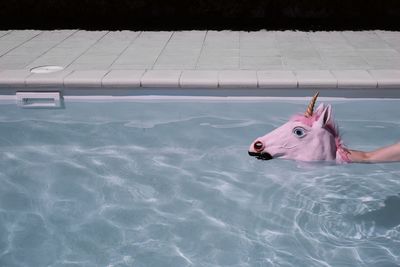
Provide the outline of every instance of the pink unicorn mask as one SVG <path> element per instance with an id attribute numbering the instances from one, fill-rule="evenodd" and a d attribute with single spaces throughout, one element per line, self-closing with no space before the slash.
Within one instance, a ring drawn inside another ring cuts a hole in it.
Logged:
<path id="1" fill-rule="evenodd" d="M 314 106 L 319 93 L 316 93 L 312 99 L 304 115 L 295 115 L 286 123 L 280 127 L 265 135 L 256 139 L 251 145 L 248 152 L 250 156 L 265 160 L 276 158 L 290 159 L 302 161 L 335 161 L 339 163 L 351 162 L 348 157 L 349 152 L 343 145 L 339 133 L 338 128 L 333 120 L 332 109 L 331 105 L 320 104 L 314 112 Z"/>

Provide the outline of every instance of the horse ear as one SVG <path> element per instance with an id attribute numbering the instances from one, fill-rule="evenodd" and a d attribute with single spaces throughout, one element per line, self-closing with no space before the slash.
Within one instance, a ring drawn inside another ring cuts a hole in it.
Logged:
<path id="1" fill-rule="evenodd" d="M 324 127 L 325 125 L 329 124 L 332 118 L 332 109 L 331 105 L 327 105 L 325 106 L 321 104 L 318 108 L 317 111 L 320 111 L 317 113 L 319 117 L 317 121 L 315 122 L 316 126 L 320 127 Z"/>
<path id="2" fill-rule="evenodd" d="M 325 107 L 324 103 L 321 103 L 314 112 L 314 114 L 316 114 L 317 116 L 321 116 L 320 115 L 323 111 Z"/>

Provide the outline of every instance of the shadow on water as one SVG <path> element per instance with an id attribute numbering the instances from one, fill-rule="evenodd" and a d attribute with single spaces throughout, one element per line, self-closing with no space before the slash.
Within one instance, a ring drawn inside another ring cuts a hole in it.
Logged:
<path id="1" fill-rule="evenodd" d="M 376 210 L 370 211 L 360 215 L 355 216 L 355 220 L 366 222 L 374 222 L 378 226 L 390 228 L 400 225 L 400 194 L 396 195 L 387 197 L 384 201 L 384 206 Z"/>

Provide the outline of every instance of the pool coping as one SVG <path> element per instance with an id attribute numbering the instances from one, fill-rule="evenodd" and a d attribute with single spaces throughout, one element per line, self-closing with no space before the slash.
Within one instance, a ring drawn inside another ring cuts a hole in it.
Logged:
<path id="1" fill-rule="evenodd" d="M 0 92 L 5 88 L 37 89 L 42 88 L 126 88 L 134 89 L 143 88 L 179 88 L 230 89 L 234 88 L 253 89 L 257 88 L 266 90 L 279 88 L 286 89 L 302 88 L 343 89 L 367 88 L 372 89 L 400 89 L 400 70 L 301 70 L 297 71 L 283 70 L 160 70 L 82 70 L 62 71 L 45 74 L 32 73 L 28 70 L 6 70 L 0 71 Z"/>

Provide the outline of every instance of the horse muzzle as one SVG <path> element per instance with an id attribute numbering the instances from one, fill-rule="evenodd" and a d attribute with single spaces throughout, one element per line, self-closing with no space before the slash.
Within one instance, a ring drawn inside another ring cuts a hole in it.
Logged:
<path id="1" fill-rule="evenodd" d="M 257 158 L 257 159 L 264 160 L 270 160 L 274 158 L 268 153 L 266 152 L 254 152 L 248 151 L 248 153 L 249 155 Z"/>

